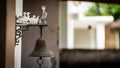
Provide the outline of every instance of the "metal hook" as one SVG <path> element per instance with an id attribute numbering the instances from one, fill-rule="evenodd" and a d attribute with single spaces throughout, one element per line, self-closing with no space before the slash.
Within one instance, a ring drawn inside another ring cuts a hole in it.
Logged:
<path id="1" fill-rule="evenodd" d="M 40 30 L 40 38 L 42 38 L 42 31 L 44 26 L 39 26 Z"/>

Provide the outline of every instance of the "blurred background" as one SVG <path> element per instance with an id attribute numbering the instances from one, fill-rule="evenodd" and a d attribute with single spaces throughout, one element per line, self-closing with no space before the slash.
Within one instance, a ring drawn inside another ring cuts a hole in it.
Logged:
<path id="1" fill-rule="evenodd" d="M 119 26 L 120 10 L 120 5 L 118 4 L 104 3 L 81 1 L 61 1 L 60 4 L 60 24 L 59 22 L 60 28 L 60 48 L 64 48 L 73 49 L 75 48 L 80 49 L 119 49 Z"/>

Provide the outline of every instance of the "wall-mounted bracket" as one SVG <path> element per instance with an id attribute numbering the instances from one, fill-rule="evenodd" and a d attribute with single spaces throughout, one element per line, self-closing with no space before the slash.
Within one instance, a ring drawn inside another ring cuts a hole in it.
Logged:
<path id="1" fill-rule="evenodd" d="M 47 27 L 49 25 L 40 23 L 38 24 L 16 24 L 16 45 L 19 45 L 20 44 L 20 40 L 19 40 L 22 36 L 22 32 L 24 31 L 28 31 L 31 26 L 38 26 L 41 30 L 41 32 L 43 27 Z M 42 34 L 41 33 L 41 35 L 42 35 Z"/>

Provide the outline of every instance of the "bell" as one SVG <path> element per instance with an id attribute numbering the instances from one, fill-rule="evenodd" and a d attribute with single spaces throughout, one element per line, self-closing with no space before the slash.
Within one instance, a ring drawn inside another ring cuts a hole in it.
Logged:
<path id="1" fill-rule="evenodd" d="M 50 50 L 48 49 L 47 44 L 45 39 L 41 38 L 37 39 L 37 40 L 35 44 L 35 47 L 33 51 L 29 56 L 32 57 L 52 57 L 53 56 Z"/>

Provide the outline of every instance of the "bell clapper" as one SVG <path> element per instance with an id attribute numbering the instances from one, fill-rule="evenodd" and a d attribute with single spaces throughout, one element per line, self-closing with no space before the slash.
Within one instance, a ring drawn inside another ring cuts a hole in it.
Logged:
<path id="1" fill-rule="evenodd" d="M 37 64 L 39 65 L 39 68 L 41 68 L 41 66 L 44 62 L 43 58 L 41 57 L 40 56 L 37 60 Z"/>

